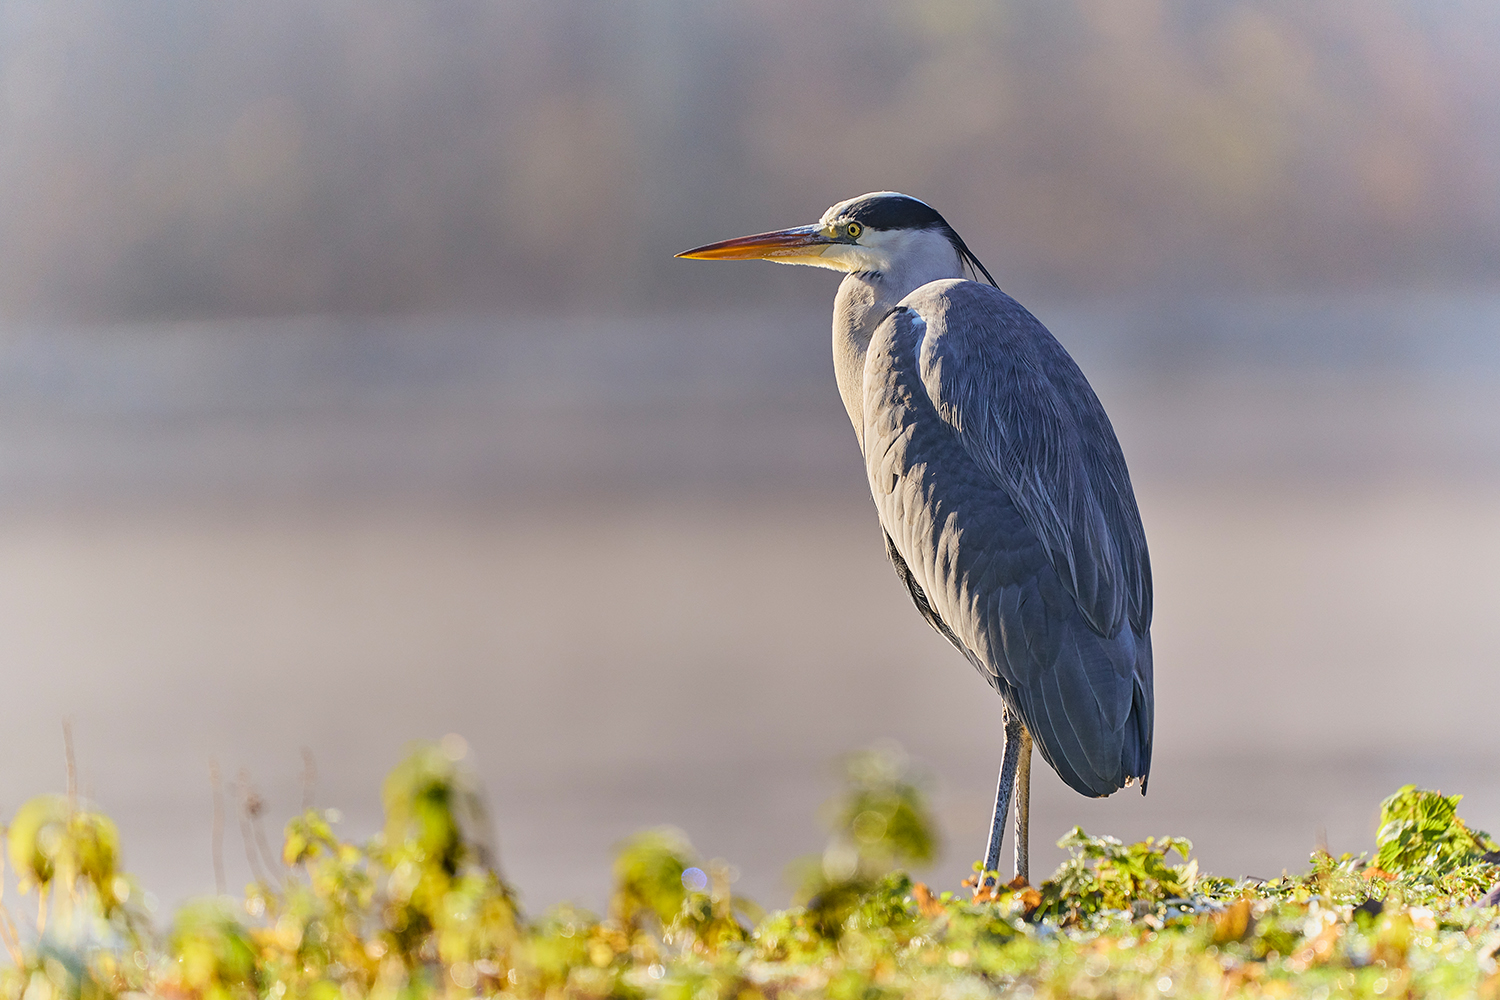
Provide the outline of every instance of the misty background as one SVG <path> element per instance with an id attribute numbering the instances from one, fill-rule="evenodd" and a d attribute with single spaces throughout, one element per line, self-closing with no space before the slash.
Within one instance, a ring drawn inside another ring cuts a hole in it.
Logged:
<path id="1" fill-rule="evenodd" d="M 1388 7 L 1352 2 L 674 2 L 18 3 L 0 5 L 0 701 L 0 816 L 64 782 L 61 722 L 71 719 L 84 789 L 121 823 L 126 865 L 168 901 L 212 890 L 210 763 L 264 795 L 272 828 L 311 800 L 342 809 L 347 836 L 374 831 L 380 779 L 409 740 L 461 733 L 489 792 L 503 867 L 533 911 L 563 898 L 603 905 L 611 845 L 641 826 L 670 822 L 743 871 L 741 889 L 771 906 L 786 902 L 785 864 L 823 846 L 814 809 L 833 790 L 837 754 L 895 737 L 928 772 L 949 851 L 927 878 L 952 889 L 982 849 L 1000 754 L 1000 701 L 915 613 L 889 568 L 827 351 L 834 276 L 814 269 L 673 260 L 674 252 L 712 240 L 810 222 L 835 200 L 886 187 L 927 199 L 1076 356 L 1110 412 L 1131 467 L 1155 564 L 1158 730 L 1150 795 L 1086 801 L 1038 768 L 1032 822 L 1041 874 L 1064 830 L 1192 837 L 1208 871 L 1266 876 L 1301 867 L 1312 848 L 1371 849 L 1379 799 L 1409 780 L 1467 796 L 1460 812 L 1479 827 L 1500 827 L 1500 580 L 1500 10 L 1479 0 Z M 233 822 L 225 846 L 231 891 L 250 877 Z"/>

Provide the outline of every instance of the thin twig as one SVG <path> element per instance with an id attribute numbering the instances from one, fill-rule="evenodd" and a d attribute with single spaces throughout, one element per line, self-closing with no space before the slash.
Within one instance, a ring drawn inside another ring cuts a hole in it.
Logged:
<path id="1" fill-rule="evenodd" d="M 223 854 L 224 820 L 224 804 L 220 771 L 216 758 L 211 758 L 209 765 L 209 772 L 212 790 L 213 817 L 211 847 L 216 889 L 217 894 L 221 896 L 227 894 L 227 881 L 225 873 Z"/>
<path id="2" fill-rule="evenodd" d="M 284 870 L 281 860 L 273 853 L 269 845 L 261 818 L 265 810 L 264 801 L 256 794 L 249 803 L 251 824 L 257 847 L 267 871 L 271 873 L 279 882 Z"/>
<path id="3" fill-rule="evenodd" d="M 65 716 L 62 721 L 65 759 L 68 810 L 70 819 L 78 814 L 78 772 L 74 747 L 71 720 Z M 66 923 L 72 923 L 72 906 L 76 890 L 76 872 L 69 870 L 62 880 L 63 892 L 56 897 L 56 904 L 59 910 L 58 919 Z M 48 902 L 52 895 L 47 891 L 51 886 L 45 883 L 39 887 L 38 904 L 38 936 L 43 933 L 47 920 Z"/>
<path id="4" fill-rule="evenodd" d="M 19 937 L 13 922 L 8 912 L 4 907 L 0 907 L 0 937 L 4 938 L 5 946 L 15 966 L 19 968 L 25 968 L 24 955 L 20 946 Z"/>
<path id="5" fill-rule="evenodd" d="M 242 771 L 241 778 L 243 795 L 242 808 L 253 834 L 254 845 L 263 863 L 268 885 L 274 880 L 279 882 L 284 868 L 279 858 L 271 851 L 261 820 L 265 810 L 265 801 L 251 783 L 248 772 Z"/>
<path id="6" fill-rule="evenodd" d="M 305 813 L 312 809 L 314 804 L 317 775 L 316 761 L 310 748 L 302 747 L 302 754 L 304 762 L 302 811 Z"/>
<path id="7" fill-rule="evenodd" d="M 240 800 L 239 823 L 247 859 L 253 877 L 256 881 L 269 886 L 271 881 L 262 870 L 255 852 L 254 838 L 251 829 L 249 810 L 251 793 L 248 772 L 241 771 L 237 782 Z"/>
<path id="8" fill-rule="evenodd" d="M 5 864 L 4 851 L 0 849 L 0 934 L 4 939 L 5 946 L 17 968 L 24 968 L 24 956 L 21 950 L 19 937 L 15 925 L 3 903 L 5 883 Z M 0 841 L 8 840 L 8 827 L 0 827 Z"/>
<path id="9" fill-rule="evenodd" d="M 67 777 L 67 792 L 70 810 L 76 811 L 77 807 L 78 789 L 76 758 L 74 751 L 71 720 L 66 718 L 62 721 Z"/>

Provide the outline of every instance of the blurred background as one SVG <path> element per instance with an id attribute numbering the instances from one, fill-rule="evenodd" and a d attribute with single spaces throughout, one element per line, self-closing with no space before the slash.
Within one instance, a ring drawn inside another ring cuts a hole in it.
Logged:
<path id="1" fill-rule="evenodd" d="M 1126 838 L 1167 833 L 1192 837 L 1207 871 L 1268 876 L 1303 867 L 1312 848 L 1371 849 L 1379 799 L 1407 781 L 1466 795 L 1461 814 L 1483 828 L 1500 820 L 1500 8 L 1485 0 L 1408 4 L 1106 0 L 756 0 L 159 3 L 13 1 L 0 7 L 0 776 L 0 815 L 64 782 L 62 721 L 72 720 L 82 789 L 120 821 L 128 866 L 167 901 L 213 890 L 211 765 L 231 802 L 253 783 L 273 830 L 306 801 L 341 808 L 348 836 L 376 829 L 380 780 L 409 740 L 461 733 L 491 798 L 502 864 L 533 911 L 563 898 L 602 906 L 612 845 L 635 828 L 669 822 L 742 870 L 741 891 L 782 906 L 786 863 L 823 845 L 815 816 L 841 752 L 893 737 L 926 769 L 949 846 L 931 881 L 953 889 L 982 850 L 1001 749 L 999 700 L 910 607 L 885 558 L 856 445 L 832 382 L 827 323 L 837 276 L 811 269 L 673 260 L 672 253 L 712 240 L 814 221 L 832 201 L 886 187 L 927 199 L 1076 356 L 1110 412 L 1133 472 L 1156 573 L 1157 748 L 1149 795 L 1085 801 L 1039 767 L 1032 816 L 1039 875 L 1060 859 L 1050 843 L 1075 823 Z M 232 815 L 224 849 L 231 889 L 251 877 Z"/>

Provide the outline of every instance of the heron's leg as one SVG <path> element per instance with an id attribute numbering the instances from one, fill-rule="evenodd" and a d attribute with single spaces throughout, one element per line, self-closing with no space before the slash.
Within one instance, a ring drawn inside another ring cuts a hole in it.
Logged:
<path id="1" fill-rule="evenodd" d="M 1021 748 L 1021 737 L 1025 730 L 1018 716 L 1006 709 L 1004 727 L 1005 741 L 1002 765 L 997 786 L 993 824 L 984 865 L 984 872 L 994 871 L 998 872 L 1005 824 L 1015 783 Z M 988 877 L 982 877 L 981 888 L 986 882 Z"/>
<path id="2" fill-rule="evenodd" d="M 1016 846 L 1015 855 L 1017 876 L 1029 882 L 1029 791 L 1033 741 L 1028 729 L 1022 723 L 1019 744 L 1019 757 L 1016 776 Z"/>

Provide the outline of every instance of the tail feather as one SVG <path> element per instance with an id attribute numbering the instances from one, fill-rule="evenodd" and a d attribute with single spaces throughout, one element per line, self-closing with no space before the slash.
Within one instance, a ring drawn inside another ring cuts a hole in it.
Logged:
<path id="1" fill-rule="evenodd" d="M 1082 645 L 1029 686 L 1009 691 L 1042 756 L 1068 785 L 1086 796 L 1103 797 L 1138 779 L 1144 792 L 1151 764 L 1153 721 L 1150 644 L 1131 635 L 1135 661 L 1124 677 L 1087 661 L 1105 656 L 1105 641 L 1088 631 Z"/>

